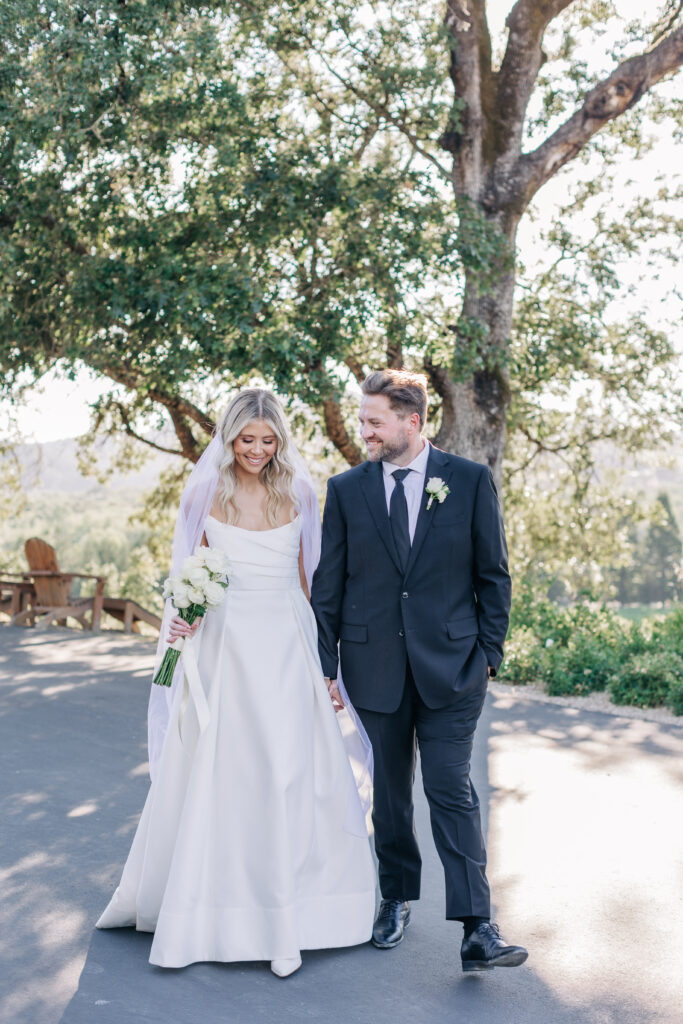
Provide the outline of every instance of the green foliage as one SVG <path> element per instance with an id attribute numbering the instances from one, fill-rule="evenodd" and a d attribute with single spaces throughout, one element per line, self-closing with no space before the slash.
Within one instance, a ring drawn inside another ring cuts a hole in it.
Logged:
<path id="1" fill-rule="evenodd" d="M 160 596 L 162 582 L 168 567 L 170 540 L 159 527 L 130 524 L 131 517 L 139 510 L 140 496 L 123 491 L 113 492 L 99 489 L 91 493 L 79 496 L 34 492 L 20 519 L 4 523 L 0 540 L 0 560 L 5 571 L 21 572 L 27 568 L 23 547 L 28 537 L 39 536 L 56 548 L 61 570 L 83 572 L 107 576 L 106 593 L 115 597 L 129 597 L 150 610 L 159 611 L 163 603 Z M 74 580 L 73 593 L 90 592 L 92 584 L 88 581 Z M 110 629 L 113 623 L 107 618 L 106 625 Z"/>
<path id="2" fill-rule="evenodd" d="M 585 148 L 585 163 L 550 222 L 537 225 L 516 258 L 502 225 L 516 223 L 523 209 L 491 210 L 500 197 L 456 198 L 449 147 L 467 119 L 464 97 L 452 94 L 450 44 L 442 0 L 320 4 L 249 0 L 200 6 L 179 0 L 161 4 L 105 0 L 97 5 L 15 0 L 0 10 L 0 392 L 9 396 L 56 365 L 71 375 L 84 365 L 112 384 L 93 412 L 96 431 L 125 437 L 124 461 L 151 430 L 174 424 L 178 450 L 190 461 L 199 456 L 226 394 L 257 376 L 319 415 L 324 402 L 335 398 L 352 434 L 357 377 L 382 364 L 445 370 L 448 387 L 483 372 L 497 374 L 509 395 L 506 503 L 516 570 L 572 600 L 582 594 L 606 596 L 605 566 L 627 566 L 639 517 L 596 471 L 601 440 L 631 452 L 669 440 L 683 419 L 681 390 L 669 385 L 676 355 L 666 326 L 652 321 L 649 283 L 676 253 L 675 182 L 626 187 L 622 155 L 646 151 L 651 122 L 669 126 L 678 115 L 666 86 L 611 123 Z M 627 27 L 610 2 L 580 0 L 551 22 L 542 48 L 547 55 L 524 123 L 530 148 L 573 113 L 581 95 L 624 54 L 648 48 L 677 11 L 670 6 Z M 486 296 L 497 320 L 506 323 L 511 302 L 500 285 L 514 264 L 517 291 L 511 336 L 496 340 L 473 300 Z M 484 97 L 484 150 L 495 146 L 500 114 L 490 90 Z M 640 288 L 645 300 L 623 318 L 614 305 Z M 440 397 L 433 395 L 430 426 L 439 427 Z"/>
<path id="3" fill-rule="evenodd" d="M 82 362 L 121 386 L 100 404 L 100 425 L 138 435 L 143 421 L 164 406 L 174 415 L 178 395 L 201 407 L 188 415 L 204 431 L 203 410 L 213 410 L 206 390 L 238 384 L 256 371 L 283 393 L 316 403 L 341 385 L 326 361 L 341 363 L 350 352 L 374 361 L 373 335 L 388 334 L 396 350 L 435 333 L 427 313 L 458 264 L 454 217 L 425 171 L 403 165 L 380 126 L 331 119 L 304 63 L 295 71 L 288 64 L 298 52 L 304 9 L 271 23 L 268 7 L 216 4 L 210 10 L 179 2 L 162 6 L 105 2 L 93 10 L 52 3 L 49 14 L 28 0 L 4 12 L 5 57 L 0 124 L 3 141 L 0 182 L 3 272 L 0 300 L 0 356 L 6 392 L 20 379 L 37 378 L 54 363 L 73 368 Z M 434 79 L 434 69 L 398 61 L 398 23 L 365 33 L 364 42 L 384 87 L 413 93 Z M 345 30 L 361 30 L 350 5 Z M 188 458 L 196 449 L 191 434 L 184 439 Z M 342 6 L 329 31 L 346 17 Z"/>
<path id="4" fill-rule="evenodd" d="M 499 678 L 515 684 L 542 683 L 550 695 L 580 695 L 607 688 L 614 703 L 653 706 L 667 704 L 677 714 L 683 713 L 683 609 L 679 608 L 667 615 L 640 622 L 631 622 L 602 605 L 582 601 L 566 608 L 546 600 L 534 598 L 530 591 L 523 589 L 513 602 L 510 633 Z"/>
<path id="5" fill-rule="evenodd" d="M 566 647 L 559 646 L 551 648 L 547 653 L 544 675 L 547 692 L 552 695 L 579 695 L 597 690 L 603 690 L 617 667 L 617 652 L 597 637 L 582 631 L 571 637 Z"/>
<path id="6" fill-rule="evenodd" d="M 652 629 L 652 637 L 653 645 L 658 646 L 662 649 L 672 651 L 683 659 L 683 608 L 678 608 L 655 622 Z"/>
<path id="7" fill-rule="evenodd" d="M 666 337 L 635 316 L 624 326 L 607 317 L 609 303 L 620 288 L 622 258 L 641 259 L 644 244 L 676 231 L 665 197 L 640 198 L 632 209 L 610 218 L 600 207 L 609 179 L 595 174 L 573 193 L 543 237 L 551 257 L 547 267 L 520 267 L 516 322 L 509 353 L 490 343 L 486 326 L 462 308 L 464 289 L 494 294 L 513 256 L 485 205 L 455 198 L 445 139 L 460 129 L 465 105 L 449 82 L 450 39 L 441 2 L 338 3 L 328 8 L 309 0 L 284 5 L 265 0 L 199 6 L 179 1 L 157 5 L 106 0 L 96 6 L 16 0 L 2 7 L 0 63 L 0 257 L 0 359 L 6 391 L 58 364 L 69 373 L 83 363 L 112 381 L 112 392 L 97 409 L 99 428 L 138 437 L 164 413 L 183 425 L 182 448 L 188 459 L 199 453 L 220 393 L 258 373 L 282 392 L 314 404 L 347 390 L 356 372 L 384 363 L 444 366 L 457 381 L 483 369 L 506 368 L 515 400 L 508 432 L 545 451 L 586 451 L 591 436 L 650 439 L 676 417 L 643 415 L 642 395 L 672 355 Z M 608 3 L 575 4 L 549 27 L 545 63 L 527 122 L 533 138 L 573 112 L 578 94 L 600 74 L 594 41 L 618 20 Z M 547 390 L 574 387 L 578 379 L 598 381 L 609 399 L 601 419 L 548 413 Z M 593 239 L 579 237 L 571 218 L 589 211 L 597 227 Z M 630 144 L 637 150 L 648 130 L 633 113 Z M 656 27 L 643 18 L 639 43 L 649 44 Z M 588 69 L 581 50 L 587 47 L 595 66 Z M 627 403 L 627 414 L 617 417 L 617 400 Z M 664 99 L 657 118 L 670 116 Z"/>
<path id="8" fill-rule="evenodd" d="M 644 604 L 677 600 L 681 597 L 682 572 L 681 559 L 683 551 L 680 532 L 667 494 L 659 493 L 652 517 L 645 530 L 631 530 L 633 553 L 630 565 L 623 568 L 616 576 L 615 586 L 617 599 L 622 602 L 640 603 Z"/>
<path id="9" fill-rule="evenodd" d="M 532 627 L 521 626 L 511 631 L 505 646 L 505 659 L 498 677 L 505 681 L 521 685 L 538 681 L 542 677 L 545 661 L 543 644 L 539 634 Z"/>
<path id="10" fill-rule="evenodd" d="M 671 709 L 675 715 L 683 715 L 683 677 L 679 677 L 670 683 L 668 695 L 668 702 Z"/>
<path id="11" fill-rule="evenodd" d="M 612 676 L 609 682 L 610 695 L 614 703 L 650 707 L 660 706 L 669 701 L 673 704 L 675 713 L 680 714 L 681 710 L 676 711 L 674 707 L 681 707 L 681 688 L 683 684 L 683 659 L 674 652 L 658 649 L 634 655 Z"/>

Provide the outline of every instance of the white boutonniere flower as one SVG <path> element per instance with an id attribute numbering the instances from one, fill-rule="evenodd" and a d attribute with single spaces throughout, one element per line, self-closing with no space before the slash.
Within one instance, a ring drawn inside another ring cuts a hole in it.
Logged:
<path id="1" fill-rule="evenodd" d="M 426 484 L 426 491 L 429 495 L 429 499 L 426 508 L 428 511 L 432 504 L 435 499 L 440 503 L 444 501 L 450 492 L 449 488 L 441 478 L 437 477 L 431 477 Z"/>

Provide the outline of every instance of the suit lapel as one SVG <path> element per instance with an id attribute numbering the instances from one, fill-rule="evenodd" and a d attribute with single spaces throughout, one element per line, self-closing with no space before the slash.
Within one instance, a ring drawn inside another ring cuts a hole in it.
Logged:
<path id="1" fill-rule="evenodd" d="M 428 497 L 425 491 L 423 491 L 413 540 L 405 574 L 405 579 L 409 575 L 416 561 L 422 546 L 433 522 L 434 504 L 428 512 L 426 508 Z M 441 451 L 430 445 L 430 453 L 428 458 L 425 476 L 425 487 L 428 480 L 433 476 L 440 476 L 447 484 L 451 471 L 447 459 Z"/>
<path id="2" fill-rule="evenodd" d="M 400 564 L 392 533 L 388 514 L 382 467 L 381 463 L 366 462 L 365 471 L 361 479 L 361 487 L 366 501 L 380 536 L 389 554 L 400 571 Z"/>

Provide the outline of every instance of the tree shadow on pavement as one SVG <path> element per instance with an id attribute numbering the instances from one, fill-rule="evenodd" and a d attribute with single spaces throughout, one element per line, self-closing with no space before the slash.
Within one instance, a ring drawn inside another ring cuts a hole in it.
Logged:
<path id="1" fill-rule="evenodd" d="M 517 912 L 515 900 L 530 898 L 528 866 L 508 861 L 508 836 L 499 842 L 497 817 L 516 805 L 499 778 L 489 779 L 490 753 L 515 734 L 507 729 L 520 715 L 500 709 L 489 699 L 478 733 L 472 768 L 485 820 L 490 819 L 494 896 L 505 915 L 503 935 L 530 946 L 530 961 L 518 970 L 497 970 L 482 977 L 462 976 L 459 960 L 460 926 L 443 920 L 444 883 L 430 834 L 427 808 L 418 783 L 417 815 L 424 860 L 423 898 L 413 906 L 413 918 L 403 943 L 393 951 L 379 951 L 370 946 L 305 953 L 303 969 L 287 980 L 274 977 L 265 963 L 228 965 L 204 963 L 171 972 L 148 964 L 151 936 L 126 929 L 98 932 L 93 926 L 117 883 L 147 791 L 145 721 L 153 647 L 145 642 L 55 634 L 44 640 L 26 631 L 0 629 L 0 749 L 2 753 L 0 867 L 2 883 L 0 954 L 4 993 L 0 997 L 0 1020 L 18 1024 L 124 1024 L 160 1022 L 167 1024 L 254 1024 L 307 1020 L 336 1024 L 413 1024 L 447 1021 L 481 1024 L 633 1024 L 666 1019 L 615 992 L 561 992 L 541 954 L 557 937 Z M 580 942 L 580 921 L 567 941 Z M 516 802 L 518 810 L 529 805 L 526 797 Z M 523 790 L 513 779 L 512 792 Z M 530 731 L 542 724 L 528 721 Z"/>

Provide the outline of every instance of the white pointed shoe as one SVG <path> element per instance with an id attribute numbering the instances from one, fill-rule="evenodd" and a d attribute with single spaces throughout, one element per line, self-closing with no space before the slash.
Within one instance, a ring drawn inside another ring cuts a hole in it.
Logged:
<path id="1" fill-rule="evenodd" d="M 279 977 L 284 978 L 296 972 L 301 967 L 302 963 L 301 956 L 294 957 L 296 958 L 278 959 L 271 961 L 270 966 L 272 972 Z"/>

